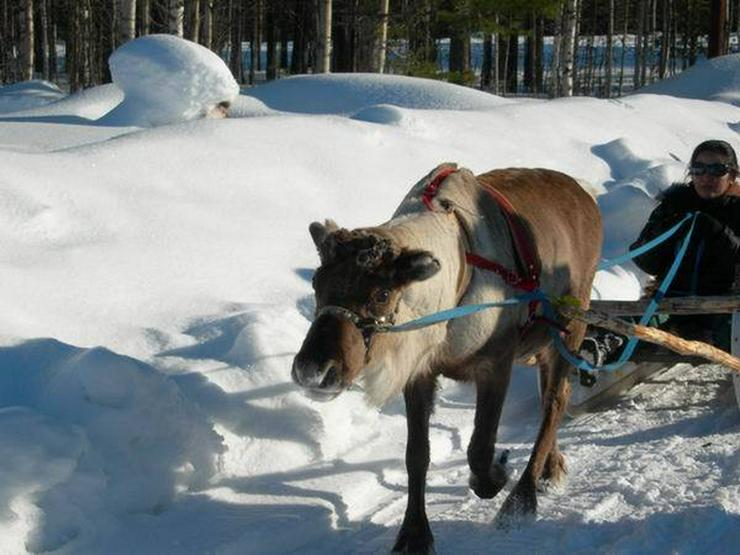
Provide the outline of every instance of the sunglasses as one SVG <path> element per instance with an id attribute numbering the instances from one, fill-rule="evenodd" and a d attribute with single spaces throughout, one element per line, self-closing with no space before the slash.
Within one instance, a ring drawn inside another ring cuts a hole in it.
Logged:
<path id="1" fill-rule="evenodd" d="M 690 167 L 690 175 L 701 175 L 708 174 L 715 177 L 719 177 L 727 174 L 731 167 L 726 164 L 720 163 L 713 163 L 707 164 L 700 162 L 694 162 Z"/>

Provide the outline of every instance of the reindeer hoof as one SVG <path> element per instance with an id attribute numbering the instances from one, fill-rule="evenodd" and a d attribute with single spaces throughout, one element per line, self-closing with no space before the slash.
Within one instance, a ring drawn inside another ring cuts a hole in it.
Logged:
<path id="1" fill-rule="evenodd" d="M 542 480 L 556 487 L 563 483 L 567 473 L 565 460 L 561 452 L 552 453 L 548 456 L 542 476 Z"/>
<path id="2" fill-rule="evenodd" d="M 414 524 L 408 525 L 405 521 L 400 530 L 393 548 L 392 552 L 423 555 L 431 555 L 435 554 L 433 536 L 427 522 L 422 525 Z"/>
<path id="3" fill-rule="evenodd" d="M 496 496 L 506 484 L 508 480 L 508 472 L 506 467 L 498 463 L 494 463 L 491 468 L 488 475 L 482 475 L 471 474 L 469 480 L 469 486 L 478 497 L 484 499 L 490 499 Z"/>
<path id="4" fill-rule="evenodd" d="M 525 486 L 520 482 L 515 487 L 504 502 L 495 520 L 496 526 L 500 528 L 507 529 L 520 526 L 534 519 L 537 507 L 537 502 L 535 488 L 529 484 Z"/>
<path id="5" fill-rule="evenodd" d="M 491 466 L 487 474 L 483 475 L 472 472 L 469 479 L 469 486 L 479 498 L 486 499 L 490 499 L 496 496 L 505 485 L 508 480 L 510 472 L 506 464 L 508 457 L 509 451 L 505 450 L 501 455 L 498 462 L 494 462 Z"/>

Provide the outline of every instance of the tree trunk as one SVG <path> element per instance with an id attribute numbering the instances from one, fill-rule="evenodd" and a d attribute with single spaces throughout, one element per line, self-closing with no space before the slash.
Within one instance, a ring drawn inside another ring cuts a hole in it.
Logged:
<path id="1" fill-rule="evenodd" d="M 34 5 L 33 0 L 22 0 L 21 20 L 20 63 L 20 74 L 21 80 L 29 80 L 33 79 L 34 63 Z"/>
<path id="2" fill-rule="evenodd" d="M 151 9 L 150 0 L 138 0 L 137 4 L 139 15 L 139 36 L 145 36 L 151 33 Z"/>
<path id="3" fill-rule="evenodd" d="M 119 4 L 117 44 L 122 44 L 131 40 L 135 37 L 136 11 L 136 0 L 119 0 Z"/>
<path id="4" fill-rule="evenodd" d="M 198 43 L 200 42 L 200 29 L 201 23 L 200 12 L 201 14 L 200 0 L 189 0 L 188 11 L 188 33 L 187 38 L 192 41 Z"/>
<path id="5" fill-rule="evenodd" d="M 249 75 L 248 79 L 251 86 L 255 83 L 256 71 L 258 70 L 260 63 L 261 44 L 260 31 L 260 19 L 262 16 L 262 7 L 261 0 L 256 0 L 254 12 L 252 17 L 252 21 L 250 41 L 250 56 Z"/>
<path id="6" fill-rule="evenodd" d="M 523 83 L 524 91 L 530 93 L 534 92 L 535 70 L 535 31 L 536 21 L 534 13 L 530 13 L 526 15 L 527 27 L 527 32 L 525 36 L 524 70 L 523 79 Z"/>
<path id="7" fill-rule="evenodd" d="M 244 83 L 244 78 L 242 56 L 242 27 L 243 23 L 242 8 L 242 3 L 238 0 L 230 0 L 229 5 L 230 37 L 230 45 L 229 66 L 233 76 L 238 83 Z"/>
<path id="8" fill-rule="evenodd" d="M 544 92 L 544 16 L 538 16 L 535 18 L 534 43 L 534 91 L 536 94 L 540 94 Z"/>
<path id="9" fill-rule="evenodd" d="M 168 31 L 169 33 L 182 38 L 183 37 L 184 13 L 184 0 L 168 0 Z"/>
<path id="10" fill-rule="evenodd" d="M 709 35 L 709 41 L 707 55 L 708 58 L 718 57 L 727 53 L 725 47 L 726 41 L 725 36 L 727 20 L 727 0 L 711 0 L 710 26 Z"/>
<path id="11" fill-rule="evenodd" d="M 274 6 L 268 4 L 266 7 L 265 16 L 267 51 L 266 78 L 269 81 L 277 78 L 278 68 L 277 49 L 276 24 L 274 13 Z"/>
<path id="12" fill-rule="evenodd" d="M 306 73 L 307 69 L 308 47 L 308 30 L 312 27 L 308 24 L 310 21 L 310 11 L 303 2 L 299 2 L 296 7 L 297 12 L 293 26 L 293 49 L 290 64 L 290 70 L 291 74 L 297 74 Z"/>
<path id="13" fill-rule="evenodd" d="M 661 80 L 666 78 L 670 61 L 671 26 L 671 17 L 673 0 L 663 0 L 662 9 L 662 32 L 660 54 L 659 77 Z"/>
<path id="14" fill-rule="evenodd" d="M 389 12 L 390 4 L 389 0 L 379 0 L 379 21 L 375 41 L 373 61 L 373 71 L 381 74 L 385 72 L 385 63 L 387 51 L 387 44 L 388 26 L 390 14 Z"/>
<path id="15" fill-rule="evenodd" d="M 551 65 L 550 78 L 550 96 L 555 97 L 560 96 L 562 87 L 561 85 L 562 69 L 561 71 L 562 58 L 564 18 L 564 4 L 556 21 L 555 32 L 553 39 L 553 44 Z"/>
<path id="16" fill-rule="evenodd" d="M 319 12 L 319 21 L 317 67 L 316 69 L 317 73 L 329 73 L 331 69 L 331 55 L 332 33 L 332 0 L 319 0 L 320 11 Z"/>
<path id="17" fill-rule="evenodd" d="M 57 28 L 56 17 L 53 8 L 52 0 L 44 0 L 48 3 L 47 12 L 48 21 L 47 28 L 47 41 L 49 45 L 48 56 L 49 77 L 47 78 L 51 81 L 55 81 L 57 78 L 57 52 L 56 48 L 57 36 Z"/>
<path id="18" fill-rule="evenodd" d="M 211 51 L 213 48 L 213 16 L 214 4 L 213 0 L 205 0 L 204 5 L 204 14 L 202 44 Z"/>
<path id="19" fill-rule="evenodd" d="M 355 71 L 355 46 L 354 42 L 355 32 L 354 1 L 350 0 L 350 2 L 345 3 L 343 11 L 332 12 L 331 47 L 331 58 L 329 64 L 329 68 L 336 72 L 346 73 Z"/>
<path id="20" fill-rule="evenodd" d="M 644 0 L 638 0 L 636 6 L 637 14 L 637 30 L 635 40 L 634 71 L 633 80 L 633 88 L 638 89 L 641 85 L 640 77 L 642 72 L 641 68 L 644 57 L 643 54 L 643 44 L 645 9 Z"/>
<path id="21" fill-rule="evenodd" d="M 450 39 L 449 66 L 449 72 L 462 74 L 470 69 L 470 36 L 467 30 L 457 28 L 452 31 Z"/>
<path id="22" fill-rule="evenodd" d="M 481 75 L 481 88 L 486 90 L 491 88 L 493 61 L 493 35 L 490 33 L 484 33 L 483 52 Z"/>
<path id="23" fill-rule="evenodd" d="M 614 16 L 615 4 L 614 0 L 609 0 L 608 11 L 607 38 L 605 57 L 605 80 L 604 95 L 607 99 L 611 97 L 612 83 L 613 53 L 614 27 Z"/>
<path id="24" fill-rule="evenodd" d="M 39 24 L 40 42 L 40 53 L 41 71 L 44 79 L 51 80 L 50 60 L 52 59 L 51 50 L 54 45 L 49 41 L 50 37 L 50 30 L 49 32 L 50 22 L 48 4 L 47 0 L 39 0 L 38 7 Z"/>
<path id="25" fill-rule="evenodd" d="M 517 93 L 518 89 L 518 64 L 519 60 L 518 35 L 514 30 L 509 35 L 508 46 L 506 76 L 506 86 L 507 92 L 513 93 Z"/>
<path id="26" fill-rule="evenodd" d="M 573 78 L 574 70 L 574 54 L 576 39 L 577 0 L 566 0 L 564 5 L 563 20 L 563 31 L 561 47 L 562 51 L 561 87 L 560 96 L 571 97 L 574 91 L 574 82 Z"/>

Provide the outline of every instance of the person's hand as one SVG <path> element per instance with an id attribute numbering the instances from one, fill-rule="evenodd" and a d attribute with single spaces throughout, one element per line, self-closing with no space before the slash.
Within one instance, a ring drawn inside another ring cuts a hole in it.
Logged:
<path id="1" fill-rule="evenodd" d="M 703 212 L 699 212 L 696 219 L 695 228 L 694 226 L 695 231 L 699 236 L 706 237 L 711 237 L 723 233 L 725 229 L 725 226 L 715 218 Z"/>

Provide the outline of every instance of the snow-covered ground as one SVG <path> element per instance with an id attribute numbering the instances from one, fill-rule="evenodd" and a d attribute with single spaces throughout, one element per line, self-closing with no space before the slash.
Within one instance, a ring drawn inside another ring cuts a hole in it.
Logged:
<path id="1" fill-rule="evenodd" d="M 367 406 L 359 389 L 323 405 L 307 399 L 290 381 L 290 363 L 309 326 L 313 305 L 309 277 L 318 260 L 307 230 L 309 222 L 331 216 L 347 228 L 385 221 L 410 186 L 441 161 L 454 161 L 477 172 L 504 166 L 543 166 L 564 171 L 596 186 L 606 227 L 605 258 L 622 253 L 640 229 L 659 191 L 682 177 L 692 147 L 705 138 L 724 138 L 739 148 L 740 109 L 730 101 L 739 91 L 740 55 L 684 73 L 678 94 L 693 77 L 703 98 L 678 98 L 667 85 L 657 94 L 602 100 L 587 98 L 515 102 L 437 82 L 397 77 L 343 75 L 290 78 L 238 95 L 230 119 L 190 121 L 143 129 L 134 120 L 105 126 L 105 118 L 124 98 L 114 84 L 63 98 L 46 84 L 0 88 L 0 345 L 0 553 L 387 553 L 405 508 L 405 418 L 400 399 L 380 409 Z M 522 529 L 502 533 L 490 524 L 506 493 L 491 501 L 478 500 L 468 489 L 465 450 L 473 425 L 474 395 L 470 386 L 444 382 L 432 422 L 428 509 L 438 553 L 736 553 L 740 542 L 740 421 L 725 368 L 679 365 L 633 390 L 618 407 L 564 422 L 559 434 L 570 472 L 564 489 L 541 495 L 538 520 Z M 516 478 L 526 463 L 538 423 L 535 371 L 517 367 L 499 434 Z M 642 277 L 631 264 L 598 274 L 594 298 L 637 298 Z M 711 83 L 722 83 L 722 98 L 714 99 Z"/>

